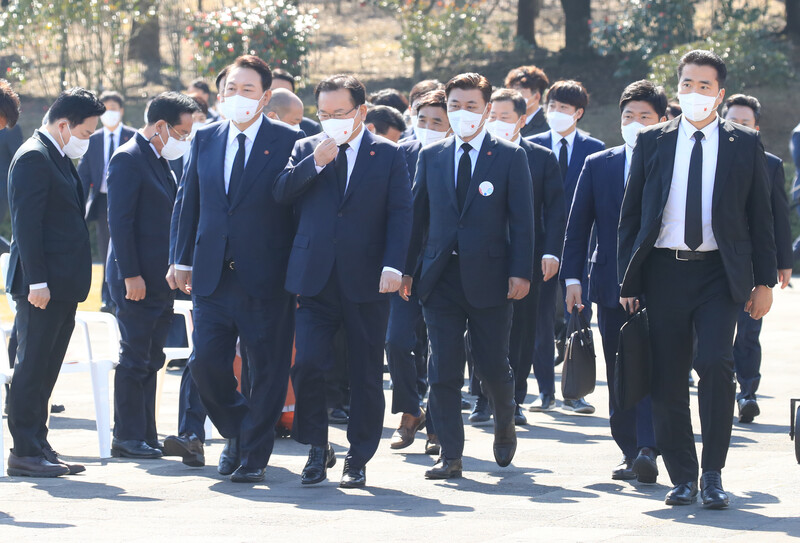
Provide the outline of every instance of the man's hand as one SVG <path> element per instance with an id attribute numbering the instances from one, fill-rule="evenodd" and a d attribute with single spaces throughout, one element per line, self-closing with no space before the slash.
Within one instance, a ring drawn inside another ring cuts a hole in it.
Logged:
<path id="1" fill-rule="evenodd" d="M 314 152 L 314 160 L 316 165 L 320 168 L 322 168 L 334 160 L 338 153 L 338 146 L 333 138 L 327 138 L 318 144 Z"/>
<path id="2" fill-rule="evenodd" d="M 770 310 L 772 304 L 773 296 L 771 288 L 764 285 L 758 285 L 752 290 L 750 298 L 745 306 L 745 311 L 747 311 L 754 320 L 758 320 L 764 317 Z"/>
<path id="3" fill-rule="evenodd" d="M 126 294 L 125 298 L 132 301 L 140 301 L 144 299 L 146 295 L 146 286 L 144 280 L 141 275 L 130 278 L 125 278 L 125 282 Z"/>
<path id="4" fill-rule="evenodd" d="M 573 307 L 577 306 L 579 313 L 583 308 L 582 299 L 581 301 L 582 293 L 582 288 L 580 284 L 567 285 L 565 300 L 567 310 L 571 315 Z"/>
<path id="5" fill-rule="evenodd" d="M 401 286 L 401 276 L 391 271 L 386 270 L 382 272 L 380 280 L 379 293 L 388 293 L 397 292 Z"/>
<path id="6" fill-rule="evenodd" d="M 409 297 L 411 294 L 413 282 L 413 277 L 404 275 L 401 281 L 401 286 L 399 292 L 400 297 L 405 301 L 409 301 Z"/>
<path id="7" fill-rule="evenodd" d="M 507 298 L 513 300 L 519 300 L 525 297 L 529 293 L 530 287 L 530 281 L 524 278 L 510 277 L 508 282 L 509 286 Z"/>
<path id="8" fill-rule="evenodd" d="M 45 310 L 50 300 L 50 291 L 48 287 L 42 287 L 44 288 L 31 289 L 28 296 L 28 300 L 31 305 L 40 309 Z"/>
<path id="9" fill-rule="evenodd" d="M 174 264 L 171 264 L 168 269 L 168 271 L 165 278 L 170 288 L 170 289 L 174 290 L 178 289 L 178 285 L 175 278 L 175 268 Z"/>
<path id="10" fill-rule="evenodd" d="M 632 314 L 639 310 L 640 306 L 640 302 L 638 298 L 634 297 L 630 297 L 626 298 L 620 297 L 620 303 L 625 310 L 630 314 Z"/>
<path id="11" fill-rule="evenodd" d="M 558 273 L 559 267 L 559 263 L 556 259 L 550 258 L 543 258 L 541 262 L 543 278 L 543 281 L 548 281 Z"/>
<path id="12" fill-rule="evenodd" d="M 192 287 L 192 270 L 181 270 L 175 269 L 175 280 L 179 289 L 185 294 L 190 295 Z"/>
<path id="13" fill-rule="evenodd" d="M 792 271 L 791 267 L 788 269 L 784 269 L 778 270 L 778 282 L 780 283 L 781 289 L 784 289 L 788 286 L 791 279 Z"/>

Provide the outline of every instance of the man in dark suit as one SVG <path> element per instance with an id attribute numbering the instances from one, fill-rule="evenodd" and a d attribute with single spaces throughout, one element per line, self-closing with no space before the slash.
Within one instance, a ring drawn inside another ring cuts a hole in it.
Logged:
<path id="1" fill-rule="evenodd" d="M 211 90 L 207 81 L 202 78 L 197 78 L 190 83 L 187 90 L 188 95 L 198 94 L 205 102 L 208 108 L 207 118 L 209 122 L 216 122 L 220 120 L 220 114 L 212 107 L 211 98 Z M 219 82 L 219 77 L 223 75 L 221 71 L 217 77 L 217 82 Z M 219 101 L 219 94 L 216 99 Z M 217 85 L 218 90 L 219 92 L 219 85 Z"/>
<path id="2" fill-rule="evenodd" d="M 12 121 L 6 121 L 7 124 L 5 129 L 0 131 L 0 223 L 4 220 L 8 211 L 7 186 L 9 168 L 12 160 L 17 150 L 21 145 L 23 141 L 23 136 L 21 127 L 14 122 L 12 117 Z M 0 80 L 0 86 L 8 84 Z M 4 89 L 1 93 L 8 92 Z M 4 114 L 0 111 L 0 116 Z"/>
<path id="3" fill-rule="evenodd" d="M 235 60 L 227 75 L 219 110 L 230 122 L 215 123 L 198 131 L 193 141 L 190 161 L 184 173 L 184 188 L 176 248 L 175 281 L 181 290 L 194 296 L 194 354 L 188 365 L 205 409 L 221 434 L 230 440 L 217 469 L 235 482 L 261 482 L 274 445 L 275 427 L 284 406 L 291 362 L 295 299 L 283 289 L 288 255 L 294 227 L 291 209 L 276 203 L 272 196 L 272 182 L 288 161 L 293 144 L 303 133 L 272 122 L 261 113 L 270 98 L 271 71 L 263 60 L 247 54 Z M 238 337 L 248 361 L 249 390 L 239 393 L 232 368 Z"/>
<path id="4" fill-rule="evenodd" d="M 418 102 L 424 95 L 437 90 L 444 90 L 444 86 L 438 79 L 426 79 L 418 82 L 412 87 L 408 97 L 409 107 L 403 114 L 407 127 L 400 142 L 411 140 L 418 139 L 418 135 L 415 128 L 417 124 L 419 106 Z"/>
<path id="5" fill-rule="evenodd" d="M 564 187 L 565 216 L 568 216 L 576 185 L 586 157 L 605 148 L 604 143 L 577 130 L 577 124 L 583 116 L 589 101 L 589 96 L 582 84 L 576 81 L 557 81 L 549 90 L 547 95 L 548 123 L 551 130 L 534 136 L 529 140 L 552 150 L 557 157 Z M 559 280 L 555 278 L 544 282 L 540 288 L 539 311 L 537 321 L 534 372 L 539 388 L 540 395 L 528 409 L 535 412 L 551 410 L 555 407 L 554 344 L 552 340 L 556 332 L 555 307 L 564 305 L 563 299 L 556 299 L 559 288 Z M 580 414 L 592 414 L 595 409 L 583 399 L 573 400 L 565 399 L 562 406 L 566 409 Z M 563 360 L 563 348 L 565 343 L 566 323 L 562 322 L 558 328 L 559 360 Z M 587 269 L 581 275 L 582 289 L 587 290 Z M 592 312 L 590 303 L 584 310 L 587 321 L 591 321 Z M 565 285 L 561 283 L 561 291 L 565 292 Z"/>
<path id="6" fill-rule="evenodd" d="M 296 84 L 294 77 L 287 71 L 279 68 L 273 69 L 273 78 L 271 90 L 285 89 L 295 94 Z M 318 134 L 322 131 L 320 124 L 312 119 L 303 116 L 299 124 L 299 128 L 309 137 Z"/>
<path id="7" fill-rule="evenodd" d="M 199 108 L 191 98 L 177 93 L 165 93 L 155 97 L 149 107 L 147 125 L 115 153 L 109 165 L 107 177 L 111 242 L 107 268 L 108 281 L 121 333 L 120 362 L 115 371 L 114 402 L 115 424 L 111 455 L 140 459 L 161 457 L 155 418 L 157 372 L 164 363 L 164 347 L 172 318 L 173 292 L 165 279 L 170 259 L 170 224 L 177 186 L 168 162 L 182 156 L 189 147 L 192 128 L 192 114 Z"/>
<path id="8" fill-rule="evenodd" d="M 621 327 L 629 317 L 619 302 L 619 284 L 617 280 L 617 234 L 620 210 L 633 150 L 639 130 L 666 120 L 667 97 L 663 89 L 646 80 L 641 80 L 627 86 L 620 97 L 621 128 L 625 145 L 590 155 L 587 159 L 579 178 L 568 221 L 563 255 L 561 276 L 566 285 L 566 307 L 568 311 L 582 310 L 584 295 L 580 280 L 586 265 L 587 251 L 593 228 L 596 235 L 597 245 L 591 257 L 589 289 L 585 296 L 597 306 L 598 323 L 606 365 L 606 374 L 610 400 L 609 405 L 611 434 L 623 454 L 623 460 L 612 472 L 612 479 L 623 480 L 637 479 L 643 483 L 655 483 L 658 472 L 656 461 L 657 452 L 652 420 L 652 409 L 649 396 L 632 409 L 621 411 L 614 406 L 615 362 Z"/>
<path id="9" fill-rule="evenodd" d="M 549 128 L 541 102 L 550 83 L 548 77 L 542 69 L 532 65 L 516 67 L 508 73 L 505 79 L 504 86 L 509 89 L 516 90 L 522 95 L 526 102 L 525 123 L 520 133 L 522 139 L 546 132 Z"/>
<path id="10" fill-rule="evenodd" d="M 97 249 L 103 265 L 103 273 L 101 297 L 102 306 L 100 310 L 113 311 L 114 307 L 109 291 L 105 270 L 109 241 L 107 183 L 108 164 L 115 151 L 134 136 L 135 130 L 123 124 L 124 106 L 123 96 L 113 91 L 106 91 L 99 98 L 107 109 L 101 118 L 102 127 L 92 135 L 87 153 L 78 163 L 78 170 L 87 202 L 86 209 L 86 221 L 95 223 L 95 228 Z"/>
<path id="11" fill-rule="evenodd" d="M 377 449 L 381 435 L 384 410 L 383 380 L 383 347 L 389 312 L 389 294 L 399 289 L 408 246 L 412 216 L 410 185 L 404 151 L 386 139 L 371 134 L 364 126 L 366 92 L 363 84 L 350 75 L 335 75 L 317 84 L 315 95 L 324 133 L 298 142 L 287 167 L 274 186 L 277 201 L 294 204 L 299 223 L 288 266 L 286 289 L 299 295 L 296 354 L 292 377 L 296 400 L 293 436 L 298 441 L 312 446 L 300 481 L 305 485 L 323 482 L 327 470 L 336 460 L 329 441 L 324 389 L 324 372 L 330 367 L 333 337 L 343 323 L 347 340 L 348 364 L 351 391 L 348 434 L 349 448 L 340 485 L 347 488 L 365 486 L 365 466 Z"/>
<path id="12" fill-rule="evenodd" d="M 533 273 L 534 231 L 531 176 L 525 152 L 517 146 L 486 133 L 485 124 L 491 111 L 491 85 L 485 77 L 475 73 L 457 75 L 446 84 L 448 115 L 455 136 L 425 147 L 420 151 L 414 185 L 414 225 L 406 268 L 412 270 L 422 257 L 420 280 L 414 287 L 422 301 L 424 317 L 428 327 L 431 355 L 429 366 L 430 408 L 441 444 L 441 454 L 434 467 L 426 472 L 426 478 L 443 479 L 461 477 L 464 436 L 460 408 L 465 359 L 464 334 L 469 330 L 474 366 L 494 413 L 494 456 L 499 466 L 508 466 L 516 450 L 514 387 L 514 376 L 508 361 L 512 308 L 510 300 L 520 300 L 528 294 Z"/>
<path id="13" fill-rule="evenodd" d="M 692 351 L 697 352 L 693 367 L 699 375 L 698 394 L 703 446 L 701 493 L 704 507 L 716 509 L 727 507 L 729 501 L 720 481 L 730 441 L 735 395 L 732 348 L 735 325 L 742 303 L 753 319 L 761 319 L 770 309 L 777 273 L 776 258 L 766 161 L 758 132 L 717 118 L 716 109 L 724 98 L 726 66 L 719 56 L 709 51 L 695 50 L 683 55 L 678 68 L 678 95 L 683 113 L 678 119 L 643 129 L 637 139 L 621 211 L 618 238 L 618 277 L 622 278 L 620 303 L 629 310 L 636 310 L 638 297 L 645 296 L 653 355 L 652 400 L 656 440 L 674 487 L 666 496 L 667 505 L 687 505 L 697 500 L 698 462 L 690 414 L 687 375 L 692 365 Z"/>
<path id="14" fill-rule="evenodd" d="M 755 396 L 760 382 L 761 347 L 759 338 L 763 320 L 755 320 L 743 309 L 739 314 L 733 352 L 735 373 L 740 386 L 737 401 L 739 422 L 749 423 L 761 413 Z M 792 243 L 789 207 L 785 189 L 785 180 L 783 162 L 780 158 L 770 153 L 766 153 L 768 174 L 770 188 L 778 271 L 778 280 L 782 289 L 788 286 L 792 273 Z M 727 99 L 722 114 L 723 119 L 760 131 L 759 124 L 761 106 L 756 97 L 737 94 Z"/>
<path id="15" fill-rule="evenodd" d="M 401 139 L 406 129 L 405 122 L 402 115 L 395 109 L 389 106 L 381 105 L 374 105 L 369 107 L 365 120 L 365 126 L 371 132 L 396 143 Z"/>
<path id="16" fill-rule="evenodd" d="M 564 237 L 565 220 L 563 187 L 557 159 L 551 150 L 523 138 L 521 132 L 526 119 L 526 101 L 519 92 L 509 89 L 500 89 L 492 95 L 492 112 L 487 126 L 488 132 L 497 138 L 509 141 L 525 149 L 533 185 L 533 203 L 535 226 L 535 247 L 533 265 L 534 273 L 529 294 L 524 298 L 513 303 L 513 315 L 510 336 L 510 349 L 509 360 L 515 378 L 515 425 L 526 425 L 527 421 L 521 407 L 527 394 L 527 382 L 533 362 L 539 291 L 542 282 L 557 276 L 559 264 L 558 257 L 561 253 Z M 473 372 L 472 389 L 478 396 L 475 408 L 469 418 L 470 422 L 488 421 L 490 416 L 488 400 L 482 393 L 477 374 Z"/>
<path id="17" fill-rule="evenodd" d="M 75 88 L 62 93 L 50 108 L 46 123 L 16 152 L 9 174 L 9 198 L 13 234 L 7 284 L 16 304 L 17 363 L 8 399 L 8 424 L 14 443 L 8 462 L 8 474 L 17 476 L 50 477 L 83 471 L 83 466 L 63 464 L 47 441 L 47 422 L 49 402 L 72 333 L 77 305 L 88 296 L 91 279 L 91 253 L 88 231 L 84 217 L 85 204 L 79 176 L 71 161 L 84 155 L 98 118 L 106 110 L 93 94 L 81 88 Z"/>

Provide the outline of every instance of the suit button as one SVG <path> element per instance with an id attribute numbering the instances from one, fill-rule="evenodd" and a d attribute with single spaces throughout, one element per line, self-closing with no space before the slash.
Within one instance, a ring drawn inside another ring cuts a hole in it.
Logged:
<path id="1" fill-rule="evenodd" d="M 333 239 L 333 244 L 336 244 L 337 242 L 336 238 Z"/>
<path id="2" fill-rule="evenodd" d="M 336 215 L 341 218 L 343 215 L 343 214 L 344 213 L 340 212 Z"/>
<path id="3" fill-rule="evenodd" d="M 233 212 L 231 211 L 229 211 L 228 214 L 228 216 L 233 216 Z"/>
<path id="4" fill-rule="evenodd" d="M 228 238 L 227 237 L 224 233 L 222 236 L 223 241 L 224 240 Z"/>
<path id="5" fill-rule="evenodd" d="M 459 223 L 458 226 L 459 229 L 463 229 L 464 228 L 463 224 Z"/>

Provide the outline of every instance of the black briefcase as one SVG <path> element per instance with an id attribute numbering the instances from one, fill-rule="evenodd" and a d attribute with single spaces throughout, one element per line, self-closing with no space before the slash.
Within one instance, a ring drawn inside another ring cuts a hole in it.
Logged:
<path id="1" fill-rule="evenodd" d="M 632 408 L 642 399 L 650 393 L 652 366 L 652 355 L 646 307 L 635 314 L 621 327 L 615 365 L 614 402 L 618 409 L 625 410 Z"/>
<path id="2" fill-rule="evenodd" d="M 565 359 L 562 374 L 561 385 L 562 395 L 564 399 L 576 400 L 584 397 L 594 391 L 596 379 L 596 359 L 592 332 L 582 313 L 575 308 L 571 313 L 567 329 L 567 338 L 565 350 Z"/>

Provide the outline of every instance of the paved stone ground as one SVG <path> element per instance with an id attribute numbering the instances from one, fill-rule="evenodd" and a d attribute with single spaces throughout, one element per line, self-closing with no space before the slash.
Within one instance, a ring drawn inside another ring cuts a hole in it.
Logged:
<path id="1" fill-rule="evenodd" d="M 800 291 L 776 292 L 775 304 L 763 330 L 764 362 L 760 401 L 762 414 L 752 425 L 735 424 L 724 484 L 734 497 L 728 511 L 706 511 L 697 506 L 670 508 L 662 503 L 670 484 L 662 464 L 657 485 L 611 481 L 609 472 L 621 457 L 607 429 L 607 388 L 602 380 L 589 399 L 599 408 L 594 416 L 570 415 L 560 409 L 546 414 L 527 413 L 530 425 L 519 430 L 519 447 L 513 465 L 501 470 L 491 459 L 492 427 L 466 427 L 465 478 L 450 482 L 430 482 L 422 476 L 433 460 L 422 453 L 424 436 L 404 451 L 391 452 L 387 442 L 400 417 L 387 412 L 381 448 L 368 466 L 368 488 L 344 491 L 337 486 L 347 441 L 343 427 L 332 427 L 331 438 L 340 459 L 327 482 L 308 489 L 298 483 L 307 448 L 287 439 L 278 441 L 265 483 L 253 486 L 235 484 L 216 474 L 215 465 L 223 445 L 218 435 L 206 446 L 207 468 L 187 468 L 174 458 L 152 461 L 98 460 L 89 374 L 65 375 L 58 383 L 52 400 L 66 405 L 66 413 L 51 417 L 51 443 L 69 459 L 87 463 L 85 474 L 53 480 L 0 477 L 0 542 L 39 540 L 78 541 L 246 541 L 284 540 L 347 541 L 530 541 L 625 541 L 657 537 L 659 541 L 722 540 L 773 541 L 800 537 L 800 471 L 789 436 L 789 397 L 800 397 L 798 314 Z M 170 373 L 166 383 L 159 428 L 165 435 L 176 431 L 179 375 Z"/>

